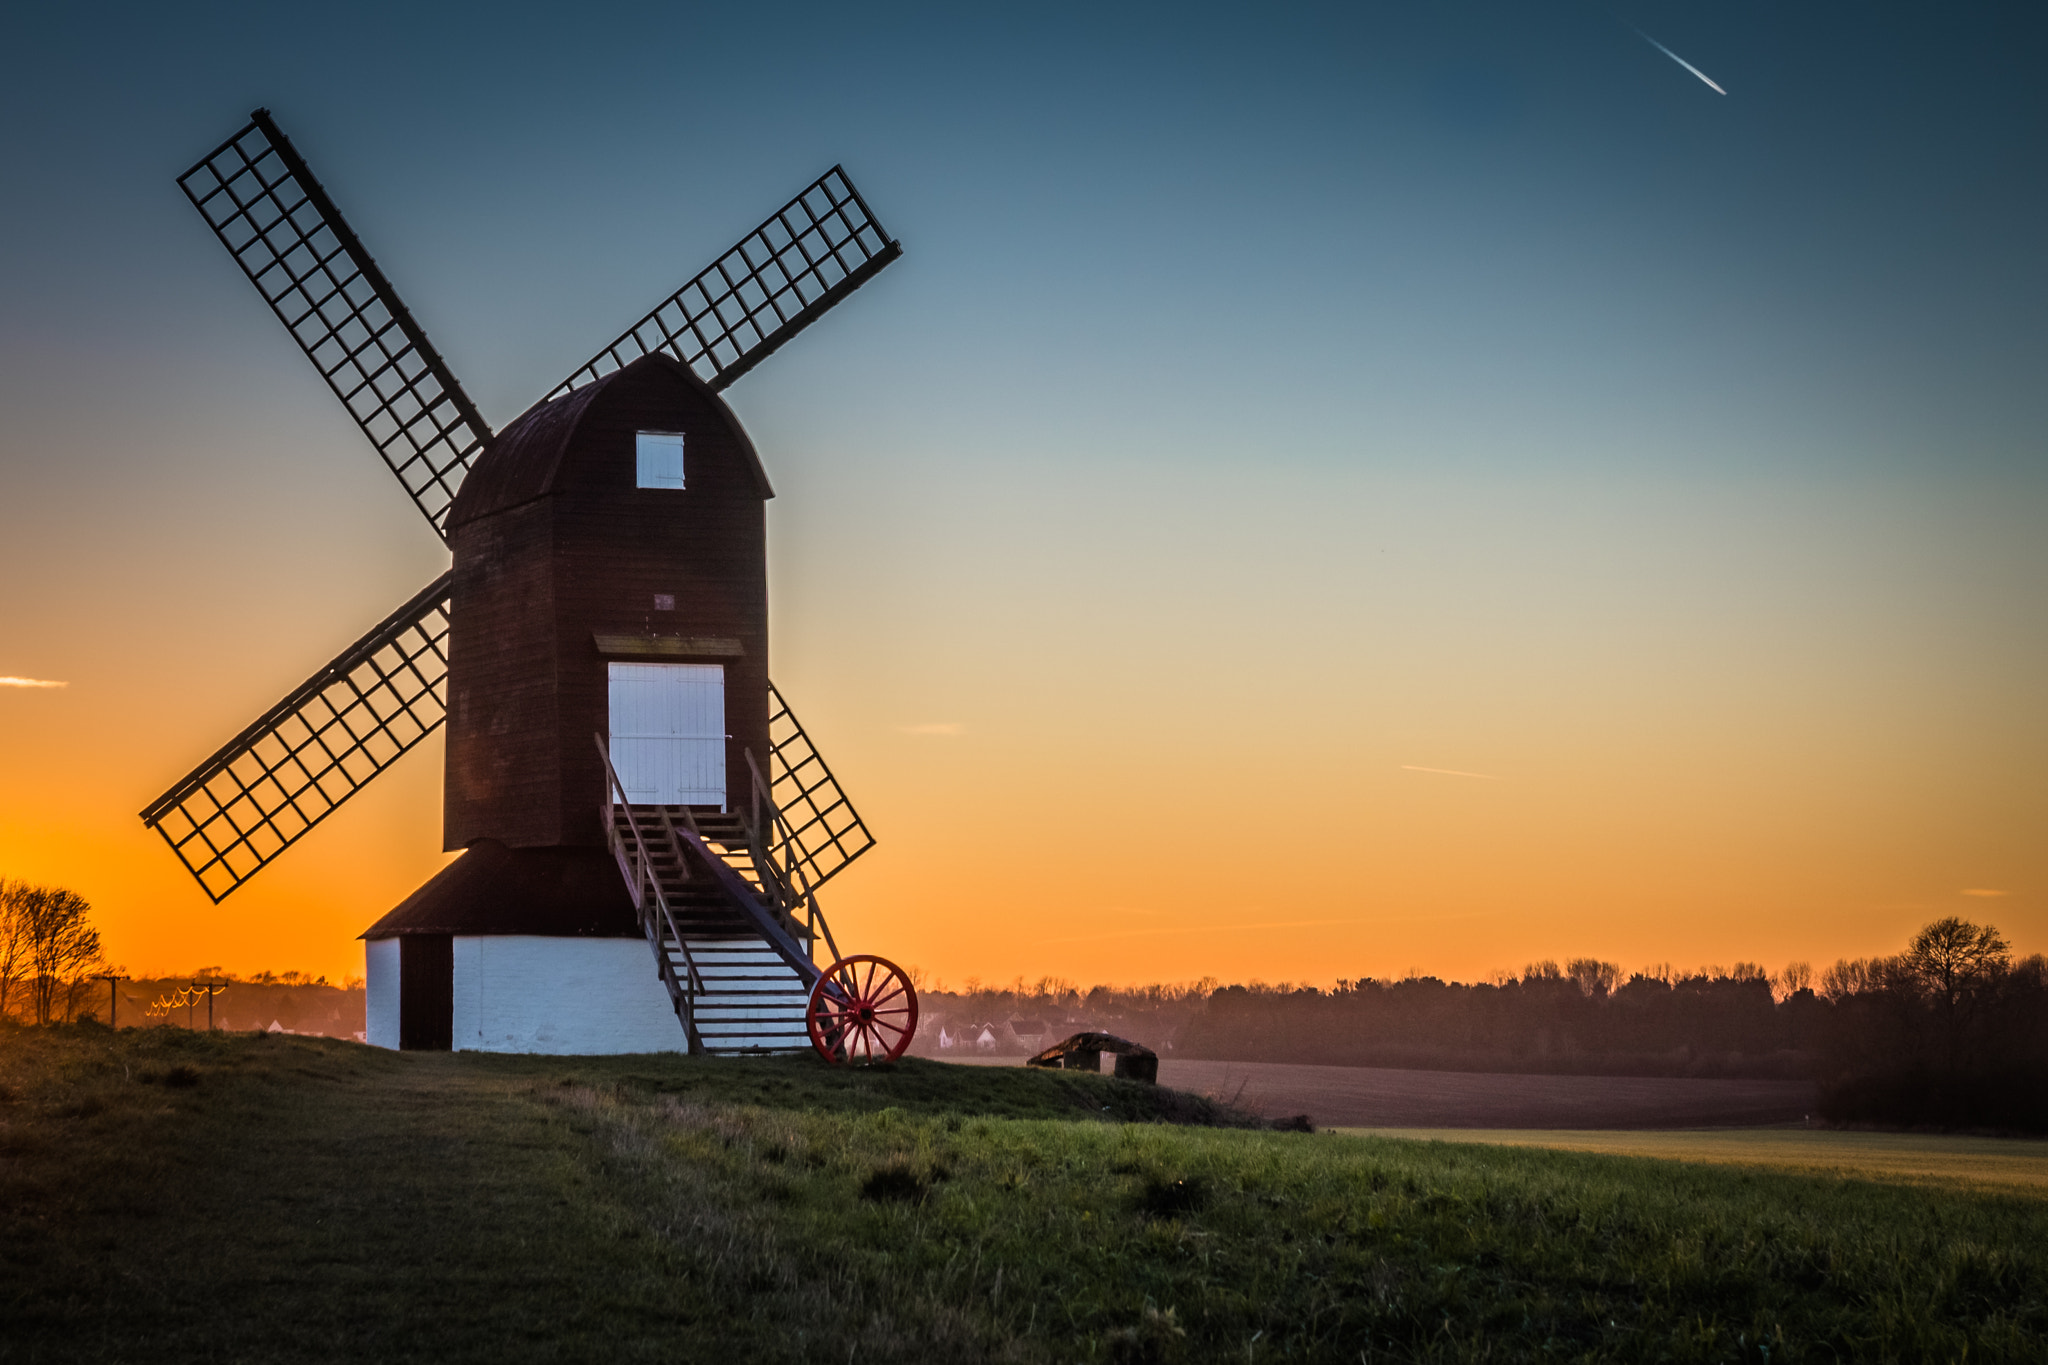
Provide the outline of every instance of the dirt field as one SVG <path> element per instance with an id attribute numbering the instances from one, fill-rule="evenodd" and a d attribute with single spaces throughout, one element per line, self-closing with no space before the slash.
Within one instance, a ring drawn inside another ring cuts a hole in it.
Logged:
<path id="1" fill-rule="evenodd" d="M 1813 1109 L 1813 1089 L 1808 1083 L 1764 1080 L 1703 1080 L 1437 1072 L 1280 1064 L 1165 1060 L 1160 1067 L 1160 1082 L 1180 1089 L 1216 1095 L 1272 1117 L 1306 1113 L 1319 1127 L 1551 1129 L 1664 1129 L 1747 1126 L 1801 1122 Z"/>
<path id="2" fill-rule="evenodd" d="M 1385 1128 L 1348 1130 L 1362 1135 L 1491 1145 L 1528 1146 L 1684 1161 L 1742 1165 L 1885 1180 L 1928 1181 L 2048 1196 L 2048 1141 L 1942 1135 L 1773 1129 L 1695 1132 L 1541 1131 Z"/>

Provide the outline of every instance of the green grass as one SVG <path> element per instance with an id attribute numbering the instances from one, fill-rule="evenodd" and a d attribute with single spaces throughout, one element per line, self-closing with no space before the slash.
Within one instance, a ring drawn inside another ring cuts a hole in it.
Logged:
<path id="1" fill-rule="evenodd" d="M 2035 1197 L 1550 1150 L 1176 1126 L 1141 1118 L 1226 1117 L 1208 1106 L 1102 1078 L 925 1063 L 854 1075 L 813 1063 L 396 1055 L 319 1040 L 85 1030 L 0 1034 L 0 1360 L 507 1361 L 1796 1360 L 2038 1360 L 2048 1355 L 2048 1202 Z"/>
<path id="2" fill-rule="evenodd" d="M 1539 1147 L 1693 1162 L 1740 1165 L 1878 1180 L 1915 1182 L 2048 1195 L 2048 1141 L 2025 1138 L 1791 1128 L 1666 1131 L 1462 1129 L 1338 1129 L 1357 1135 L 1459 1143 Z"/>

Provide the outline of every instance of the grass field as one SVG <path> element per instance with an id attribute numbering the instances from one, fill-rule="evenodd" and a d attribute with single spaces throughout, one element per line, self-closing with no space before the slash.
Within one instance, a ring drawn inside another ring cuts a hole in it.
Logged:
<path id="1" fill-rule="evenodd" d="M 1214 1128 L 1148 1120 L 1228 1120 L 1211 1106 L 1101 1077 L 919 1063 L 871 1074 L 834 1073 L 808 1057 L 765 1062 L 397 1055 L 325 1040 L 82 1030 L 0 1032 L 0 1361 L 681 1361 L 2040 1360 L 2048 1353 L 2048 1205 L 2033 1194 L 1890 1183 L 1581 1152 Z"/>
<path id="2" fill-rule="evenodd" d="M 1746 1129 L 1660 1132 L 1450 1129 L 1338 1129 L 1359 1136 L 1529 1147 L 1757 1167 L 1865 1179 L 1953 1184 L 1962 1187 L 2048 1194 L 2048 1141 L 1927 1134 L 1791 1129 Z"/>

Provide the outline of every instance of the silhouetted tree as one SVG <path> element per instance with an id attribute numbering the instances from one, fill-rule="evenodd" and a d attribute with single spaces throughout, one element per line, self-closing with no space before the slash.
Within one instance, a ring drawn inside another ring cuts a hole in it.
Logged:
<path id="1" fill-rule="evenodd" d="M 1984 1017 L 2012 963 L 2009 947 L 1993 926 L 1976 926 L 1956 917 L 1947 917 L 1922 928 L 1897 964 L 1898 988 L 1912 991 L 1926 1007 L 1944 1070 L 1954 1075 L 1977 1060 L 1973 1054 Z"/>
<path id="2" fill-rule="evenodd" d="M 14 884 L 13 897 L 25 944 L 30 1001 L 36 1024 L 47 1024 L 60 1015 L 68 1019 L 80 980 L 102 958 L 99 934 L 88 924 L 89 903 L 76 893 L 63 888 Z"/>
<path id="3" fill-rule="evenodd" d="M 28 938 L 26 908 L 33 889 L 27 882 L 11 879 L 0 879 L 0 1019 L 11 1018 L 15 1002 L 15 991 L 23 983 L 28 967 Z"/>
<path id="4" fill-rule="evenodd" d="M 1576 983 L 1583 994 L 1593 998 L 1606 998 L 1622 982 L 1622 970 L 1618 965 L 1589 958 L 1572 959 L 1566 966 L 1566 974 Z"/>

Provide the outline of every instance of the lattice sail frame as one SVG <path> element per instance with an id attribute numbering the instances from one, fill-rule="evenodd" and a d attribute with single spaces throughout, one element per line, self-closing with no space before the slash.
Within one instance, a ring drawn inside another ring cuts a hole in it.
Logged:
<path id="1" fill-rule="evenodd" d="M 661 351 L 689 366 L 716 391 L 731 384 L 902 254 L 900 244 L 888 237 L 840 166 L 833 167 L 548 394 L 549 402 L 652 352 Z"/>
<path id="2" fill-rule="evenodd" d="M 265 110 L 256 110 L 251 123 L 180 177 L 179 184 L 340 399 L 437 533 L 445 536 L 445 521 L 458 486 L 493 434 L 476 408 L 310 170 Z"/>
<path id="3" fill-rule="evenodd" d="M 770 683 L 770 796 L 779 809 L 788 832 L 779 831 L 770 849 L 778 866 L 800 868 L 803 882 L 812 893 L 877 843 L 778 689 Z"/>
<path id="4" fill-rule="evenodd" d="M 445 721 L 451 571 L 436 580 L 265 714 L 141 813 L 144 824 L 157 829 L 213 901 L 217 904 Z"/>

